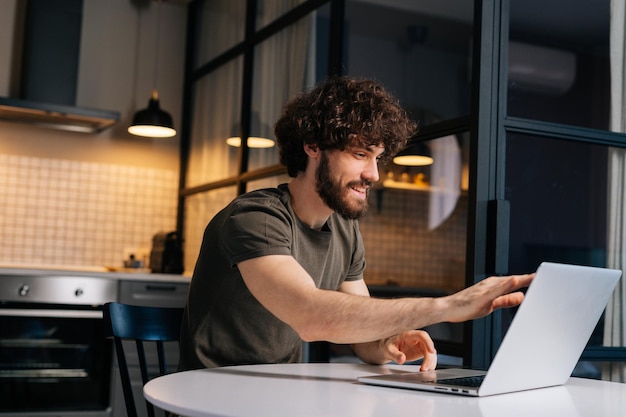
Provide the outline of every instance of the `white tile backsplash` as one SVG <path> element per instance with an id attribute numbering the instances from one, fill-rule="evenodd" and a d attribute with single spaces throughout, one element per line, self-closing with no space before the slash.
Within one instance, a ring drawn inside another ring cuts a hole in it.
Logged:
<path id="1" fill-rule="evenodd" d="M 146 255 L 152 245 L 152 238 L 156 232 L 174 230 L 176 221 L 178 176 L 177 171 L 131 166 L 0 154 L 0 260 L 0 264 L 51 265 L 120 266 L 128 251 L 136 249 L 138 257 Z"/>

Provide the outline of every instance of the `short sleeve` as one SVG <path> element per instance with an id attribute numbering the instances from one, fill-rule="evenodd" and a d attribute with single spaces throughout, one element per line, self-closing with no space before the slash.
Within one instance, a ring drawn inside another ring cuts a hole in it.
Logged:
<path id="1" fill-rule="evenodd" d="M 257 257 L 271 255 L 289 255 L 291 251 L 292 232 L 291 234 L 292 222 L 286 208 L 282 205 L 278 199 L 270 198 L 236 202 L 232 207 L 230 213 L 224 222 L 219 235 L 220 246 L 233 268 L 239 262 Z"/>
<path id="2" fill-rule="evenodd" d="M 349 271 L 344 281 L 354 281 L 363 279 L 363 274 L 366 266 L 365 251 L 364 246 L 358 225 L 358 222 L 354 221 L 355 244 Z"/>

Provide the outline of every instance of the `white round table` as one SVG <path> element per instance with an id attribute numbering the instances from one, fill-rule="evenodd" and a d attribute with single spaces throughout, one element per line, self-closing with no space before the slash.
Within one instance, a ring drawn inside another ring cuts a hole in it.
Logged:
<path id="1" fill-rule="evenodd" d="M 550 417 L 611 417 L 626 416 L 626 384 L 576 378 L 570 378 L 567 385 L 478 398 L 365 385 L 355 381 L 358 376 L 381 373 L 392 370 L 417 371 L 416 365 L 391 365 L 382 367 L 360 364 L 319 364 L 255 365 L 196 370 L 171 374 L 153 379 L 144 386 L 145 398 L 158 407 L 182 416 L 195 417 L 287 417 L 418 416 L 423 417 L 458 416 L 511 417 L 515 416 Z"/>

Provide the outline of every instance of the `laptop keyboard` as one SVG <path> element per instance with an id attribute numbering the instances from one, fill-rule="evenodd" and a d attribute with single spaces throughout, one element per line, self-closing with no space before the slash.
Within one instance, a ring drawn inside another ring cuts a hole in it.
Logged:
<path id="1" fill-rule="evenodd" d="M 474 388 L 478 388 L 484 380 L 485 375 L 478 375 L 476 376 L 461 377 L 455 378 L 450 378 L 436 381 L 437 384 L 454 385 Z"/>

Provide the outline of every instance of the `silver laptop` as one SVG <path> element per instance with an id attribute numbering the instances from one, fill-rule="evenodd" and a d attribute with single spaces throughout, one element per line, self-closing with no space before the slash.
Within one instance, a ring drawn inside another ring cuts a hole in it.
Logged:
<path id="1" fill-rule="evenodd" d="M 400 372 L 389 369 L 389 373 L 359 377 L 358 381 L 366 384 L 440 392 L 471 396 L 484 396 L 552 386 L 563 385 L 571 375 L 595 327 L 598 322 L 621 275 L 621 271 L 609 269 L 543 262 L 538 268 L 534 279 L 527 290 L 525 298 L 518 310 L 487 372 L 464 369 L 445 369 L 427 372 Z"/>

